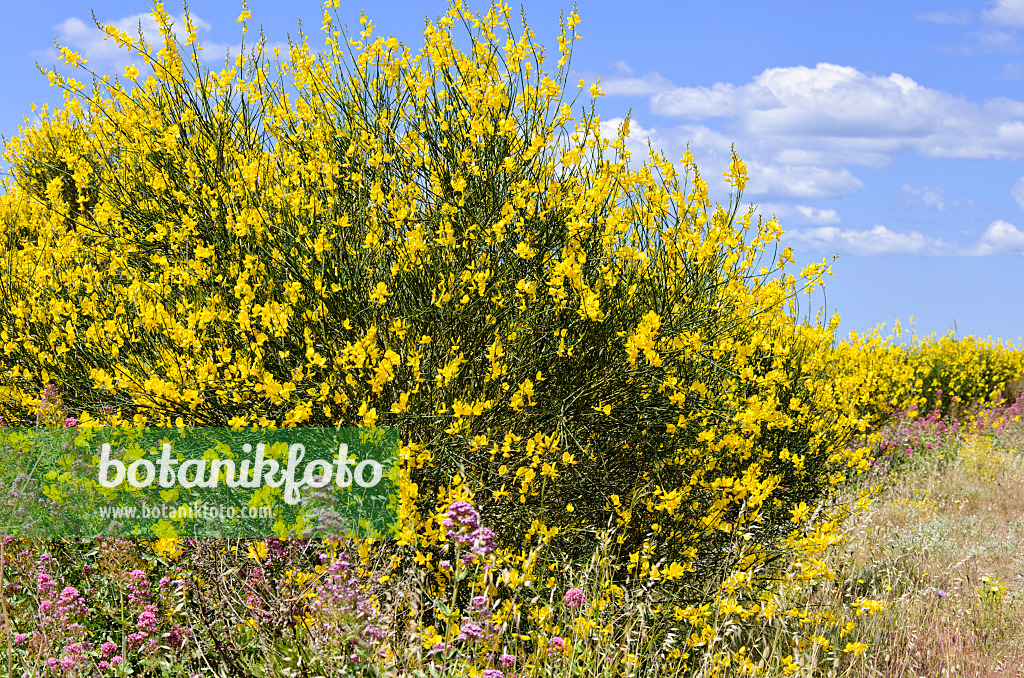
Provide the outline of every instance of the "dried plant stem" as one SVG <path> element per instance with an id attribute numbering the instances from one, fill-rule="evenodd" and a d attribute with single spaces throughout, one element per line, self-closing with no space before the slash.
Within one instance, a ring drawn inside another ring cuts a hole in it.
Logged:
<path id="1" fill-rule="evenodd" d="M 6 595 L 6 587 L 4 583 L 4 572 L 6 557 L 6 543 L 4 538 L 0 536 L 0 611 L 2 611 L 3 620 L 7 649 L 7 671 L 9 677 L 13 676 L 13 655 L 12 632 L 7 606 Z"/>

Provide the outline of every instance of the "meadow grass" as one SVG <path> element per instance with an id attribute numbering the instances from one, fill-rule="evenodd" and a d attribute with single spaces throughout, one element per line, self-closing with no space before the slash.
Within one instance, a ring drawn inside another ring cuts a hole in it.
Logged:
<path id="1" fill-rule="evenodd" d="M 900 480 L 875 508 L 860 518 L 853 532 L 847 568 L 878 591 L 876 595 L 890 606 L 872 630 L 876 642 L 869 661 L 856 676 L 989 676 L 1024 675 L 1024 560 L 1021 548 L 1024 543 L 1024 449 L 1002 449 L 993 439 L 986 437 L 967 439 L 953 463 L 925 467 Z"/>
<path id="2" fill-rule="evenodd" d="M 825 667 L 812 660 L 781 668 L 778 675 L 867 677 L 1024 676 L 1024 432 L 1018 421 L 992 429 L 992 421 L 982 420 L 973 432 L 937 447 L 932 455 L 917 460 L 883 487 L 877 487 L 872 507 L 854 517 L 847 526 L 847 543 L 831 555 L 836 578 L 817 594 L 820 605 L 840 607 L 851 594 L 882 601 L 886 609 L 867 617 L 852 634 L 867 647 L 856 660 L 844 666 Z M 772 640 L 781 657 L 790 638 L 778 637 Z"/>

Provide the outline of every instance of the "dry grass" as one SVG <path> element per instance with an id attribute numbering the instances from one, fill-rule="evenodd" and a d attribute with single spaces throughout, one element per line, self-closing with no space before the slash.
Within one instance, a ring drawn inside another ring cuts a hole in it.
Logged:
<path id="1" fill-rule="evenodd" d="M 1024 676 L 1024 466 L 1020 447 L 1004 439 L 976 438 L 965 444 L 954 462 L 909 474 L 855 524 L 841 568 L 850 583 L 888 603 L 888 610 L 874 619 L 866 631 L 871 637 L 871 649 L 851 676 Z"/>

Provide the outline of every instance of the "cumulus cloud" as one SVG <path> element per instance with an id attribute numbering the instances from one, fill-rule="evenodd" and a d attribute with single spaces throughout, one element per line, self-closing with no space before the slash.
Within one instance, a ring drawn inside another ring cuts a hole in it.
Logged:
<path id="1" fill-rule="evenodd" d="M 864 140 L 833 138 L 813 138 L 813 148 L 799 146 L 808 142 L 804 139 L 781 136 L 767 140 L 767 146 L 779 147 L 771 155 L 773 164 L 817 165 L 824 166 L 842 164 L 849 164 L 879 168 L 883 168 L 892 163 L 891 153 L 897 149 L 897 144 L 891 143 L 887 145 L 873 140 L 868 144 L 860 143 Z M 887 147 L 894 150 L 886 151 Z"/>
<path id="2" fill-rule="evenodd" d="M 981 17 L 985 20 L 1002 25 L 1014 27 L 1024 27 L 1024 0 L 996 0 L 989 4 L 992 6 L 981 13 Z"/>
<path id="3" fill-rule="evenodd" d="M 949 95 L 920 86 L 910 78 L 897 74 L 883 77 L 867 75 L 851 67 L 820 63 L 814 69 L 802 66 L 766 69 L 750 83 L 740 86 L 720 82 L 709 88 L 680 88 L 653 96 L 651 102 L 652 112 L 659 115 L 698 120 L 715 116 L 736 117 L 751 134 L 846 137 L 894 137 L 923 135 L 939 121 L 945 111 L 935 111 L 935 106 L 953 104 L 954 109 L 965 109 L 964 103 Z"/>
<path id="4" fill-rule="evenodd" d="M 1024 232 L 1009 223 L 1002 220 L 996 220 L 983 232 L 978 242 L 966 249 L 963 253 L 970 256 L 981 256 L 1007 254 L 1024 254 Z"/>
<path id="5" fill-rule="evenodd" d="M 947 241 L 912 230 L 894 231 L 882 225 L 876 225 L 870 229 L 845 229 L 829 226 L 787 231 L 783 240 L 797 247 L 845 253 L 862 256 L 902 255 L 921 256 L 961 256 L 1024 255 L 1024 233 L 1013 225 L 1001 220 L 996 220 L 974 242 L 966 245 Z"/>
<path id="6" fill-rule="evenodd" d="M 747 162 L 749 179 L 746 190 L 753 195 L 769 194 L 775 196 L 803 199 L 817 199 L 851 194 L 864 188 L 864 183 L 845 168 L 836 169 L 802 165 L 762 165 Z"/>
<path id="7" fill-rule="evenodd" d="M 876 225 L 872 228 L 863 230 L 828 227 L 813 228 L 795 232 L 787 232 L 786 240 L 817 249 L 834 249 L 838 251 L 863 256 L 896 255 L 934 255 L 951 253 L 952 247 L 943 240 L 927 236 L 916 231 L 895 232 L 882 225 Z"/>
<path id="8" fill-rule="evenodd" d="M 916 202 L 928 208 L 933 208 L 941 211 L 945 209 L 945 189 L 941 187 L 921 186 L 923 187 L 914 187 L 904 184 L 900 189 L 911 197 L 911 203 Z"/>
<path id="9" fill-rule="evenodd" d="M 806 223 L 826 225 L 831 224 L 836 224 L 840 222 L 840 218 L 837 212 L 833 209 L 823 209 L 815 208 L 803 205 L 796 205 L 794 208 L 796 212 L 802 219 Z"/>
<path id="10" fill-rule="evenodd" d="M 668 159 L 674 161 L 678 160 L 684 155 L 688 144 L 704 178 L 721 176 L 731 160 L 732 139 L 723 134 L 704 125 L 681 125 L 674 127 L 646 127 L 640 124 L 635 119 L 630 122 L 630 135 L 625 148 L 632 154 L 631 162 L 641 163 L 647 159 L 649 151 L 648 140 L 655 151 L 663 152 Z M 601 121 L 601 133 L 604 138 L 615 139 L 624 119 L 620 116 Z"/>
<path id="11" fill-rule="evenodd" d="M 729 83 L 717 83 L 710 87 L 691 87 L 677 88 L 654 95 L 651 101 L 652 112 L 659 115 L 696 121 L 716 117 L 736 117 L 751 109 L 780 107 L 783 105 L 770 90 L 758 84 L 737 87 Z"/>
<path id="12" fill-rule="evenodd" d="M 885 76 L 867 74 L 851 67 L 820 63 L 813 68 L 802 66 L 766 69 L 747 84 L 717 83 L 710 87 L 679 87 L 652 95 L 650 101 L 652 114 L 695 122 L 722 118 L 717 124 L 726 127 L 740 147 L 755 147 L 774 154 L 779 164 L 859 164 L 877 167 L 887 165 L 893 153 L 909 149 L 931 158 L 954 158 L 1020 160 L 1024 155 L 1024 102 L 1003 97 L 977 102 L 920 84 L 898 72 Z"/>

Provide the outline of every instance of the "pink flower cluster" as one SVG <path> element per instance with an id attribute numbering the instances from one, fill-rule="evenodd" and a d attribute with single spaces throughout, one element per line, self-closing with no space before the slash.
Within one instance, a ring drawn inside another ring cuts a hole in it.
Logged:
<path id="1" fill-rule="evenodd" d="M 580 588 L 570 588 L 563 597 L 563 602 L 571 608 L 574 609 L 578 609 L 586 603 L 586 595 Z"/>
<path id="2" fill-rule="evenodd" d="M 448 508 L 442 521 L 442 526 L 446 528 L 448 537 L 461 545 L 469 547 L 469 552 L 460 556 L 465 565 L 474 562 L 477 557 L 485 557 L 494 551 L 496 544 L 496 534 L 488 528 L 480 525 L 480 517 L 478 511 L 468 502 L 460 500 L 451 503 Z"/>

